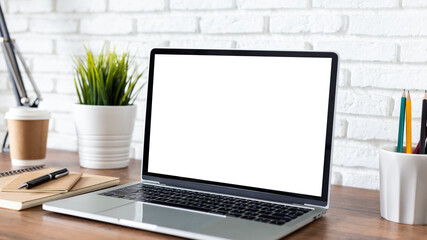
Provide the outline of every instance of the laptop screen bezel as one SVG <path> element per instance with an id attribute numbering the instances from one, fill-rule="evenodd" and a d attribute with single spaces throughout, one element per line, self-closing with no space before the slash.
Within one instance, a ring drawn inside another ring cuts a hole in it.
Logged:
<path id="1" fill-rule="evenodd" d="M 200 190 L 205 191 L 221 193 L 272 201 L 300 204 L 307 204 L 328 207 L 330 186 L 330 173 L 332 152 L 333 140 L 333 127 L 335 108 L 335 102 L 337 83 L 338 55 L 332 52 L 296 51 L 274 51 L 252 50 L 224 50 L 202 49 L 183 49 L 161 48 L 155 48 L 150 52 L 148 83 L 147 88 L 146 111 L 144 141 L 143 149 L 142 172 L 142 179 L 159 182 L 164 184 Z M 155 56 L 160 54 L 177 55 L 207 55 L 230 56 L 254 56 L 277 57 L 296 57 L 319 58 L 329 58 L 332 60 L 329 93 L 326 135 L 324 158 L 323 176 L 321 196 L 315 196 L 286 192 L 276 191 L 216 182 L 180 177 L 148 172 L 150 138 L 151 116 L 153 89 L 154 70 Z"/>

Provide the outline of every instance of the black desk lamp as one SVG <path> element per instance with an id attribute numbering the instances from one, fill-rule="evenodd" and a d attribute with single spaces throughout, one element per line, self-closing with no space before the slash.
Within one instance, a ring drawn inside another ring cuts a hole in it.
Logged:
<path id="1" fill-rule="evenodd" d="M 0 3 L 0 40 L 3 51 L 8 69 L 9 74 L 12 87 L 16 100 L 18 106 L 34 107 L 38 107 L 39 102 L 42 100 L 40 92 L 37 87 L 34 81 L 19 49 L 17 45 L 13 39 L 11 39 L 8 30 L 5 20 L 3 12 Z M 36 94 L 36 99 L 31 103 L 28 97 L 18 64 L 17 59 L 15 54 L 17 54 L 22 65 L 23 66 L 32 86 Z M 2 152 L 9 152 L 9 147 L 7 143 L 8 135 L 7 131 L 2 147 Z"/>

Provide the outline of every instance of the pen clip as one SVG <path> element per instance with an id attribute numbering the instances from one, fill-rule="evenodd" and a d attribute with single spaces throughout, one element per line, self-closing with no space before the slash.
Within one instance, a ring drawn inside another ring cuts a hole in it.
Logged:
<path id="1" fill-rule="evenodd" d="M 55 175 L 54 178 L 55 179 L 59 178 L 68 174 L 70 172 L 68 171 L 65 172 L 60 174 Z"/>

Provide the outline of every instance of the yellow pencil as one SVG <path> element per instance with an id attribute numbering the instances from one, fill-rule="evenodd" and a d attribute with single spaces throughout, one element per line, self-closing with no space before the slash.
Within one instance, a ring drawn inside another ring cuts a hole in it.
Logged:
<path id="1" fill-rule="evenodd" d="M 407 95 L 406 102 L 406 152 L 407 154 L 411 154 L 412 152 L 412 134 L 411 121 L 412 123 L 411 114 L 411 100 L 409 90 Z"/>

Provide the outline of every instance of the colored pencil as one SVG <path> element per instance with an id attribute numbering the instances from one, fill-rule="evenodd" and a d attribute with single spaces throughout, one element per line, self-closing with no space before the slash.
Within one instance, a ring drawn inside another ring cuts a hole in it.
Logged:
<path id="1" fill-rule="evenodd" d="M 418 142 L 415 149 L 414 148 L 413 154 L 419 154 L 420 141 L 418 141 Z M 427 137 L 427 127 L 426 129 L 426 132 L 425 133 Z"/>
<path id="2" fill-rule="evenodd" d="M 413 152 L 413 154 L 419 154 L 420 141 L 419 141 L 416 147 Z"/>
<path id="3" fill-rule="evenodd" d="M 406 101 L 406 152 L 407 154 L 411 154 L 412 152 L 412 129 L 411 122 L 412 124 L 411 107 L 411 100 L 410 93 L 408 90 Z"/>
<path id="4" fill-rule="evenodd" d="M 422 105 L 421 122 L 420 137 L 420 141 L 419 154 L 425 154 L 425 150 L 426 134 L 427 113 L 427 91 L 425 91 L 424 97 Z"/>
<path id="5" fill-rule="evenodd" d="M 397 148 L 397 152 L 403 152 L 403 139 L 404 133 L 405 115 L 405 110 L 406 100 L 405 91 L 404 89 L 402 95 L 401 100 L 401 104 L 400 113 L 399 126 L 398 139 Z"/>

